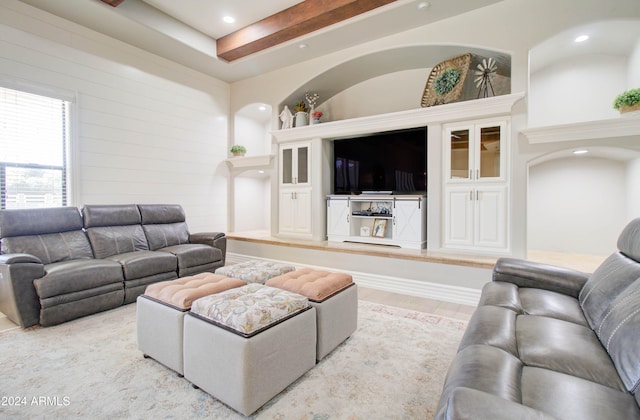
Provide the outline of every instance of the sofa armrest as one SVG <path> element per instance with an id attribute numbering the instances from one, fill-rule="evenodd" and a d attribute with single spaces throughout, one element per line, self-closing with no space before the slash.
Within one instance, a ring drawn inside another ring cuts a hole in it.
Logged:
<path id="1" fill-rule="evenodd" d="M 466 419 L 516 419 L 539 420 L 554 419 L 554 417 L 535 409 L 485 392 L 469 388 L 461 387 L 454 390 L 435 419 L 459 420 Z"/>
<path id="2" fill-rule="evenodd" d="M 27 254 L 2 254 L 0 258 L 0 312 L 4 313 L 11 321 L 25 328 L 39 323 L 40 309 L 40 302 L 33 281 L 44 276 L 45 272 L 44 266 L 37 257 Z"/>
<path id="3" fill-rule="evenodd" d="M 526 260 L 510 258 L 500 258 L 496 263 L 493 270 L 493 281 L 499 281 L 512 283 L 520 287 L 527 287 L 543 289 L 557 292 L 577 298 L 581 289 L 589 278 L 590 274 L 567 268 L 550 265 Z"/>
<path id="4" fill-rule="evenodd" d="M 200 233 L 194 233 L 189 235 L 189 243 L 195 243 L 204 244 L 220 249 L 222 253 L 222 260 L 224 265 L 226 258 L 226 254 L 227 238 L 224 232 L 202 232 Z"/>

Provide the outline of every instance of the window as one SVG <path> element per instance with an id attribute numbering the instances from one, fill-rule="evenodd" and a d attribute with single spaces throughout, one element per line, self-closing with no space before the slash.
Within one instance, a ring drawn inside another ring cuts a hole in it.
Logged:
<path id="1" fill-rule="evenodd" d="M 0 87 L 0 208 L 4 209 L 66 206 L 68 201 L 67 192 L 68 177 L 67 153 L 69 133 L 69 116 L 70 102 L 63 100 L 9 89 Z"/>

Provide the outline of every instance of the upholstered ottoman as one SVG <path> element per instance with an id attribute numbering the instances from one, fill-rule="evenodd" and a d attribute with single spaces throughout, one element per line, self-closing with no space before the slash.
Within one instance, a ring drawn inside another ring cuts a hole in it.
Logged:
<path id="1" fill-rule="evenodd" d="M 146 356 L 150 357 L 182 375 L 183 371 L 183 331 L 184 317 L 190 308 L 193 301 L 201 297 L 246 285 L 242 280 L 229 278 L 211 273 L 204 273 L 196 275 L 152 284 L 145 289 L 145 293 L 137 298 L 137 334 L 138 348 Z"/>
<path id="2" fill-rule="evenodd" d="M 317 331 L 317 353 L 316 357 L 318 361 L 323 358 L 351 335 L 357 329 L 357 286 L 353 282 L 352 275 L 304 268 L 267 280 L 266 285 L 279 288 L 303 295 L 309 299 L 312 306 L 316 309 Z"/>
<path id="3" fill-rule="evenodd" d="M 247 282 L 248 283 L 259 283 L 264 284 L 266 280 L 295 270 L 295 267 L 290 265 L 285 264 L 259 260 L 252 260 L 244 262 L 218 268 L 214 273 L 234 278 L 238 278 Z"/>
<path id="4" fill-rule="evenodd" d="M 184 375 L 187 380 L 239 412 L 248 416 L 283 390 L 315 365 L 316 331 L 315 310 L 303 296 L 260 284 L 251 284 L 242 287 L 199 299 L 193 303 L 190 313 L 185 317 L 184 330 Z"/>

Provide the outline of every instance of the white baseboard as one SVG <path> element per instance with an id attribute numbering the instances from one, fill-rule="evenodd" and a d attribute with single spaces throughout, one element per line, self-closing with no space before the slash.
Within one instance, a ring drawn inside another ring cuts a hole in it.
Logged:
<path id="1" fill-rule="evenodd" d="M 344 272 L 352 275 L 354 282 L 363 287 L 407 295 L 439 300 L 447 302 L 476 306 L 479 302 L 481 291 L 476 289 L 439 284 L 423 281 L 418 281 L 399 277 L 381 276 L 369 273 L 356 272 L 337 269 L 328 267 L 309 265 L 303 265 L 294 262 L 257 257 L 253 256 L 227 252 L 226 260 L 227 264 L 232 264 L 254 260 L 261 260 L 292 265 L 299 268 L 304 267 L 339 272 Z"/>

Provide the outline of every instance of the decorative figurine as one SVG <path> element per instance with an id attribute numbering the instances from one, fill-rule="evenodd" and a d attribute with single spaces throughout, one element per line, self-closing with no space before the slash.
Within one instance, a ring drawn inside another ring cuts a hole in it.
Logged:
<path id="1" fill-rule="evenodd" d="M 288 129 L 293 127 L 293 115 L 287 106 L 285 104 L 284 108 L 280 114 L 280 118 L 282 122 L 282 126 L 281 129 Z"/>

